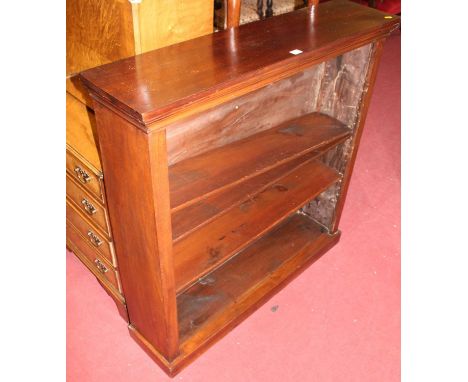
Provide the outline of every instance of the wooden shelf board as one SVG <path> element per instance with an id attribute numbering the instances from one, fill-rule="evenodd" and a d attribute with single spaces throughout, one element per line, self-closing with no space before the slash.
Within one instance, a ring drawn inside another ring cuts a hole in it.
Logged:
<path id="1" fill-rule="evenodd" d="M 315 150 L 304 155 L 247 180 L 231 187 L 225 189 L 221 192 L 212 194 L 207 197 L 185 207 L 177 210 L 172 213 L 172 236 L 175 243 L 202 226 L 210 222 L 229 209 L 239 204 L 264 190 L 267 187 L 292 171 L 305 162 L 319 156 L 332 147 L 345 141 L 347 136 L 340 141 L 334 141 L 333 143 L 321 148 L 320 151 Z"/>
<path id="2" fill-rule="evenodd" d="M 203 225 L 208 223 L 227 210 L 254 196 L 279 179 L 292 171 L 309 159 L 313 159 L 317 154 L 314 152 L 288 162 L 271 170 L 236 185 L 223 192 L 217 193 L 190 205 L 188 207 L 178 210 L 172 214 L 172 233 L 174 242 L 176 242 Z"/>
<path id="3" fill-rule="evenodd" d="M 321 231 L 321 227 L 307 216 L 296 213 L 283 222 L 272 231 L 232 258 L 217 269 L 204 277 L 177 298 L 180 345 L 181 354 L 190 354 L 205 345 L 228 326 L 236 324 L 254 309 L 293 276 L 303 269 L 306 264 L 318 258 L 321 254 L 338 241 L 340 233 L 331 236 Z"/>
<path id="4" fill-rule="evenodd" d="M 227 145 L 177 163 L 169 167 L 171 210 L 175 212 L 213 194 L 226 191 L 236 185 L 313 151 L 320 152 L 321 148 L 335 144 L 350 136 L 351 131 L 339 121 L 323 114 L 317 113 L 310 113 L 283 123 L 273 128 Z"/>
<path id="5" fill-rule="evenodd" d="M 312 159 L 300 165 L 295 169 L 267 187 L 261 192 L 240 204 L 235 206 L 213 220 L 174 244 L 173 249 L 176 289 L 179 294 L 199 279 L 214 269 L 286 218 L 338 180 L 340 176 L 337 172 L 315 159 Z"/>

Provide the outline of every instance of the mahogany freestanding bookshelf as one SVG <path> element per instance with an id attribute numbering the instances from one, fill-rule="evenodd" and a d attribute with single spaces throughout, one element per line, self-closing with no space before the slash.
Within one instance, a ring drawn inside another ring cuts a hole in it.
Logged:
<path id="1" fill-rule="evenodd" d="M 173 375 L 245 318 L 302 270 L 339 241 L 338 226 L 376 74 L 384 38 L 399 25 L 399 18 L 345 1 L 337 0 L 159 49 L 82 72 L 81 79 L 94 100 L 99 144 L 110 220 L 131 335 L 169 375 Z"/>

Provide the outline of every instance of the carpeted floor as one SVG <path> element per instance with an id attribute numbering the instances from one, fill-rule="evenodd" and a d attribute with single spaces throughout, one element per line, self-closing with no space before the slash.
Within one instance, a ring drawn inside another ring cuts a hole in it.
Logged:
<path id="1" fill-rule="evenodd" d="M 174 381 L 227 382 L 286 382 L 290 381 L 349 382 L 395 382 L 400 380 L 400 35 L 395 35 L 387 41 L 356 164 L 340 226 L 343 233 L 340 243 L 302 274 L 243 323 L 172 380 Z M 67 252 L 67 377 L 70 382 L 124 382 L 171 381 L 130 338 L 125 324 L 118 314 L 114 304 L 94 278 L 72 254 Z M 272 306 L 279 307 L 274 313 Z"/>

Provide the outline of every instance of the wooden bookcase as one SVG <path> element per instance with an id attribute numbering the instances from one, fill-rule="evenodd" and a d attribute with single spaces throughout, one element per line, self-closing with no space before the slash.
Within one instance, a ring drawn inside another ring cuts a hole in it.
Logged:
<path id="1" fill-rule="evenodd" d="M 94 101 L 101 158 L 106 185 L 105 189 L 123 291 L 126 299 L 131 335 L 169 375 L 173 375 L 245 318 L 302 270 L 339 241 L 338 226 L 376 74 L 384 38 L 399 26 L 399 18 L 345 1 L 337 0 L 156 50 L 83 72 L 80 77 Z"/>

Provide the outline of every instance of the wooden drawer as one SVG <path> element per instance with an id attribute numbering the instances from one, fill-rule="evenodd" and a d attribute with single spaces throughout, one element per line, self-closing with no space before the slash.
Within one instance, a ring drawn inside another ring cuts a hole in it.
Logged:
<path id="1" fill-rule="evenodd" d="M 82 215 L 71 203 L 67 201 L 66 206 L 66 216 L 68 221 L 78 230 L 80 234 L 92 244 L 100 254 L 108 260 L 116 268 L 117 264 L 114 252 L 113 244 L 97 229 L 88 222 Z"/>
<path id="2" fill-rule="evenodd" d="M 72 201 L 78 210 L 82 211 L 85 216 L 94 224 L 101 229 L 102 229 L 105 234 L 111 237 L 108 217 L 106 208 L 104 207 L 94 198 L 90 194 L 84 190 L 67 174 L 66 179 L 66 191 L 68 200 Z"/>
<path id="3" fill-rule="evenodd" d="M 104 190 L 102 178 L 102 174 L 98 171 L 85 164 L 82 160 L 80 160 L 70 147 L 67 147 L 66 154 L 66 169 L 68 174 L 76 181 L 82 185 L 82 186 L 102 203 L 104 203 Z"/>
<path id="4" fill-rule="evenodd" d="M 96 249 L 89 244 L 83 236 L 75 229 L 71 223 L 67 220 L 66 234 L 68 243 L 70 244 L 71 249 L 93 273 L 106 287 L 115 289 L 115 291 L 121 292 L 117 273 L 113 267 L 98 253 Z"/>

